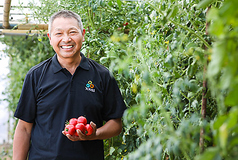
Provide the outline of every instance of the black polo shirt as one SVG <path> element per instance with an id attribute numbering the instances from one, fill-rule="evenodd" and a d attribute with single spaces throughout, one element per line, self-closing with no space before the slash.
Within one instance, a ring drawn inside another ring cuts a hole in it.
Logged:
<path id="1" fill-rule="evenodd" d="M 61 67 L 57 59 L 57 53 L 53 57 L 33 67 L 26 75 L 20 99 L 14 116 L 27 122 L 34 123 L 31 135 L 31 145 L 29 153 L 29 160 L 38 160 L 42 159 L 53 160 L 97 160 L 104 159 L 103 140 L 71 142 L 68 138 L 62 134 L 66 120 L 74 117 L 76 118 L 82 115 L 88 119 L 88 122 L 92 121 L 96 124 L 98 128 L 102 126 L 104 121 L 122 117 L 123 113 L 126 108 L 117 84 L 115 80 L 108 70 L 103 66 L 88 58 L 81 54 L 82 59 L 73 76 L 64 68 Z"/>

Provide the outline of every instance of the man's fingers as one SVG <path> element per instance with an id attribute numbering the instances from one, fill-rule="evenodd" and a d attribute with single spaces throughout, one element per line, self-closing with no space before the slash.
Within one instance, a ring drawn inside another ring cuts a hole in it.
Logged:
<path id="1" fill-rule="evenodd" d="M 87 140 L 87 136 L 83 133 L 82 132 L 81 130 L 77 129 L 76 131 L 78 134 L 78 140 L 82 141 Z"/>
<path id="2" fill-rule="evenodd" d="M 95 123 L 91 121 L 90 124 L 95 132 L 96 132 L 96 130 L 97 128 Z"/>
<path id="3" fill-rule="evenodd" d="M 66 136 L 69 140 L 74 141 L 80 141 L 91 140 L 92 138 L 93 137 L 94 137 L 96 133 L 97 127 L 95 123 L 91 121 L 90 124 L 93 129 L 93 134 L 89 136 L 88 136 L 81 131 L 82 130 L 77 129 L 76 131 L 78 135 L 79 136 L 74 135 L 66 134 L 64 130 L 63 129 L 62 134 Z"/>

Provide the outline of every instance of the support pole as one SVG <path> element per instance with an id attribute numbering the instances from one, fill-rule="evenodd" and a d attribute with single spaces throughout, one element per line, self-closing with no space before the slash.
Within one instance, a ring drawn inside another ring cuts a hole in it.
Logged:
<path id="1" fill-rule="evenodd" d="M 11 4 L 11 0 L 5 0 L 4 6 L 3 21 L 3 28 L 8 29 L 10 27 L 9 23 L 9 19 Z"/>

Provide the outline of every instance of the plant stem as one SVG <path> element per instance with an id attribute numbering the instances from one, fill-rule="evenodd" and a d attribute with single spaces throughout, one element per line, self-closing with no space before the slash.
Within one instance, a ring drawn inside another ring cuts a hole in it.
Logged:
<path id="1" fill-rule="evenodd" d="M 197 33 L 190 28 L 186 26 L 182 25 L 179 23 L 173 20 L 171 19 L 173 18 L 168 18 L 168 22 L 169 21 L 175 25 L 175 26 L 179 26 L 179 27 L 184 29 L 186 30 L 197 37 L 197 38 L 201 40 L 207 48 L 210 48 L 210 46 L 208 42 L 198 33 Z M 153 4 L 149 3 L 150 6 L 159 13 L 163 15 L 163 12 L 158 8 L 160 7 L 155 7 Z"/>
<path id="2" fill-rule="evenodd" d="M 203 121 L 206 117 L 206 114 L 207 100 L 206 96 L 207 92 L 207 80 L 206 76 L 207 72 L 207 66 L 208 64 L 207 55 L 205 55 L 205 60 L 206 60 L 204 65 L 203 76 L 203 86 L 202 99 L 202 103 L 201 114 Z M 200 150 L 201 154 L 204 150 L 204 130 L 203 126 L 200 130 L 200 140 L 199 142 Z M 206 35 L 208 35 L 208 25 L 209 25 L 207 21 L 206 23 Z M 209 6 L 208 9 L 206 13 L 208 13 L 208 12 L 210 8 Z M 205 49 L 207 49 L 206 46 Z"/>
<path id="3" fill-rule="evenodd" d="M 194 34 L 197 38 L 201 40 L 207 48 L 210 48 L 210 46 L 207 41 L 203 38 L 202 37 L 202 36 L 191 29 L 190 28 L 180 24 L 173 20 L 170 20 L 170 22 L 180 27 L 181 28 L 185 29 L 186 30 L 192 34 Z"/>

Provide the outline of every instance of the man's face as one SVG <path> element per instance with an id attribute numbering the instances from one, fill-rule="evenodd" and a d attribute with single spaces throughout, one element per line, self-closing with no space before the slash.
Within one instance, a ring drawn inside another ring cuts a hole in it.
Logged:
<path id="1" fill-rule="evenodd" d="M 49 40 L 50 38 L 50 43 L 57 54 L 61 59 L 70 58 L 74 58 L 79 56 L 80 55 L 80 51 L 82 46 L 82 42 L 84 41 L 85 30 L 83 30 L 83 34 L 80 28 L 76 19 L 72 18 L 67 18 L 59 17 L 54 20 L 51 26 L 51 31 L 50 35 L 48 34 Z"/>

